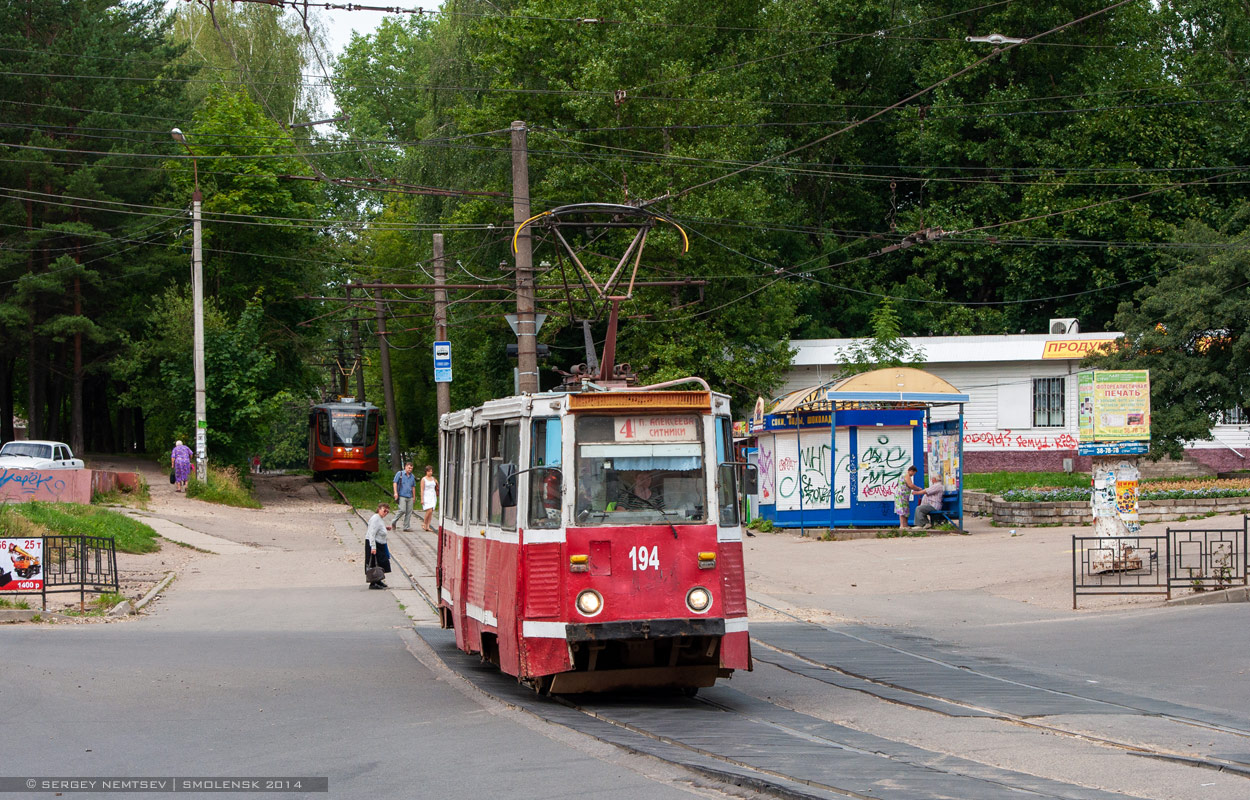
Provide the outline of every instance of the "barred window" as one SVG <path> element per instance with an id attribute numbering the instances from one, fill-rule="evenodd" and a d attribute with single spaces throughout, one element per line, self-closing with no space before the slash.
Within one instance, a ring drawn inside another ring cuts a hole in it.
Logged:
<path id="1" fill-rule="evenodd" d="M 1064 427 L 1065 395 L 1066 380 L 1063 376 L 1053 378 L 1038 378 L 1033 380 L 1033 427 Z"/>
<path id="2" fill-rule="evenodd" d="M 1220 415 L 1222 424 L 1233 425 L 1241 425 L 1250 424 L 1250 415 L 1245 408 L 1238 406 L 1223 411 Z"/>

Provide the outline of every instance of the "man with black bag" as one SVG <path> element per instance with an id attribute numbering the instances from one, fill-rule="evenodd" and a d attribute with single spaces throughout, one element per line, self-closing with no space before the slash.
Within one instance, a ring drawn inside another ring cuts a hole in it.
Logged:
<path id="1" fill-rule="evenodd" d="M 390 512 L 390 507 L 388 503 L 383 502 L 378 505 L 376 513 L 369 520 L 366 534 L 365 551 L 365 573 L 370 589 L 384 589 L 388 588 L 384 581 L 385 575 L 391 571 L 387 535 L 389 528 L 384 521 Z"/>

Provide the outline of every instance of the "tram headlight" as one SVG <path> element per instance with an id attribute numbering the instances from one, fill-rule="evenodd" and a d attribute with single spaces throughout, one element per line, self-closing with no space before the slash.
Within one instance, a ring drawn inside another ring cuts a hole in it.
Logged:
<path id="1" fill-rule="evenodd" d="M 576 600 L 576 605 L 579 612 L 585 616 L 592 617 L 600 613 L 603 607 L 603 597 L 596 591 L 588 589 L 579 593 Z"/>
<path id="2" fill-rule="evenodd" d="M 699 613 L 705 612 L 711 606 L 712 596 L 710 591 L 703 587 L 696 586 L 688 591 L 686 598 L 686 602 L 689 609 L 694 612 Z"/>

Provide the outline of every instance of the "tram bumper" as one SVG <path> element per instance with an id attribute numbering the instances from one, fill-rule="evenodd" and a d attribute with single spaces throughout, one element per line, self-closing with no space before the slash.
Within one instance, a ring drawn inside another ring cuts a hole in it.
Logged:
<path id="1" fill-rule="evenodd" d="M 551 693 L 570 693 L 667 687 L 690 690 L 713 685 L 718 677 L 728 677 L 731 672 L 720 663 L 719 654 L 725 634 L 724 620 L 677 618 L 566 624 L 566 635 L 574 669 L 552 675 Z"/>
<path id="2" fill-rule="evenodd" d="M 710 636 L 721 637 L 726 632 L 723 619 L 680 619 L 669 619 L 620 621 L 598 623 L 569 623 L 566 627 L 566 639 L 571 642 L 596 642 L 641 639 L 661 639 Z"/>

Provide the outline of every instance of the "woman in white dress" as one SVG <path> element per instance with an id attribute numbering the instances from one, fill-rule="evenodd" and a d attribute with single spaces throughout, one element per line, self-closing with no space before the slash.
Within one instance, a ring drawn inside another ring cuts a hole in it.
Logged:
<path id="1" fill-rule="evenodd" d="M 424 513 L 423 528 L 426 532 L 432 531 L 430 524 L 438 500 L 439 486 L 438 481 L 433 475 L 433 467 L 426 465 L 425 474 L 421 481 L 421 491 L 422 509 Z"/>

